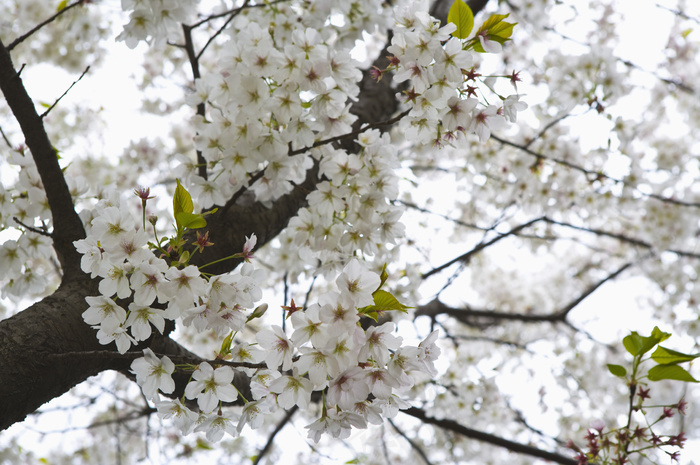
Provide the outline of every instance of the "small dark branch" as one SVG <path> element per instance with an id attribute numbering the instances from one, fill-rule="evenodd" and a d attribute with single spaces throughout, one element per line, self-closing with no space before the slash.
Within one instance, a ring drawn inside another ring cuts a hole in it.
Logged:
<path id="1" fill-rule="evenodd" d="M 539 139 L 551 128 L 563 120 L 567 118 L 572 115 L 570 113 L 566 113 L 554 119 L 544 126 L 538 133 L 535 137 L 531 139 L 528 143 L 523 146 L 528 149 L 535 141 Z"/>
<path id="2" fill-rule="evenodd" d="M 541 314 L 528 314 L 476 309 L 466 306 L 463 308 L 454 308 L 446 305 L 437 299 L 435 299 L 425 305 L 419 306 L 416 310 L 415 315 L 434 317 L 440 314 L 450 315 L 465 324 L 470 325 L 474 325 L 480 320 L 497 321 L 495 320 L 518 321 L 529 323 L 552 322 L 564 322 L 563 318 L 559 313 Z"/>
<path id="3" fill-rule="evenodd" d="M 25 224 L 16 217 L 13 217 L 13 220 L 18 224 L 28 230 L 37 234 L 39 234 L 45 236 L 51 237 L 51 234 L 46 231 L 46 229 L 41 229 L 30 226 Z"/>
<path id="4" fill-rule="evenodd" d="M 45 118 L 54 107 L 59 103 L 61 99 L 67 95 L 67 94 L 75 85 L 78 82 L 86 75 L 90 68 L 89 64 L 79 77 L 79 78 L 72 83 L 69 87 L 45 112 L 40 115 L 40 118 Z"/>
<path id="5" fill-rule="evenodd" d="M 249 177 L 247 185 L 242 187 L 237 191 L 233 195 L 221 209 L 222 214 L 226 214 L 227 211 L 234 205 L 235 205 L 239 198 L 246 193 L 248 189 L 256 182 L 263 177 L 265 172 L 265 168 L 264 168 L 253 175 Z"/>
<path id="6" fill-rule="evenodd" d="M 593 293 L 601 286 L 607 282 L 613 280 L 634 264 L 632 262 L 628 262 L 609 275 L 585 289 L 577 298 L 573 300 L 558 312 L 556 314 L 561 316 L 561 321 L 566 321 L 568 314 L 584 300 Z"/>
<path id="7" fill-rule="evenodd" d="M 59 164 L 56 152 L 48 137 L 41 118 L 37 113 L 34 105 L 13 65 L 9 52 L 0 39 L 0 87 L 10 108 L 18 122 L 25 137 L 26 143 L 30 150 L 45 190 L 53 220 L 53 228 L 52 237 L 55 249 L 64 274 L 64 279 L 72 279 L 83 274 L 80 268 L 80 256 L 73 246 L 73 242 L 86 237 L 82 222 L 75 210 L 70 192 Z"/>
<path id="8" fill-rule="evenodd" d="M 58 354 L 50 354 L 46 356 L 53 360 L 69 360 L 72 358 L 76 360 L 93 360 L 97 359 L 116 360 L 123 360 L 128 361 L 143 357 L 142 351 L 132 351 L 122 354 L 118 352 L 105 350 L 103 351 L 66 352 Z M 153 352 L 159 357 L 168 356 L 175 364 L 183 364 L 198 365 L 205 362 L 211 365 L 225 365 L 234 368 L 248 368 L 257 369 L 266 368 L 265 363 L 233 362 L 219 359 L 209 360 L 204 359 L 194 356 L 176 355 Z"/>
<path id="9" fill-rule="evenodd" d="M 578 461 L 560 454 L 543 450 L 517 442 L 511 441 L 501 437 L 466 427 L 454 421 L 446 419 L 440 420 L 429 416 L 421 409 L 413 407 L 402 411 L 404 413 L 419 419 L 427 424 L 432 424 L 466 437 L 504 448 L 512 452 L 523 454 L 547 460 L 564 465 L 577 465 Z"/>
<path id="10" fill-rule="evenodd" d="M 518 149 L 531 156 L 536 158 L 537 161 L 546 160 L 584 174 L 590 182 L 601 179 L 606 179 L 634 190 L 642 196 L 647 198 L 651 198 L 666 203 L 687 207 L 700 208 L 700 203 L 696 202 L 689 202 L 651 193 L 651 194 L 640 191 L 637 187 L 622 180 L 606 174 L 600 171 L 593 171 L 565 160 L 545 155 L 528 148 L 529 144 L 525 145 L 518 144 L 504 139 L 492 133 L 490 137 L 502 144 Z"/>
<path id="11" fill-rule="evenodd" d="M 0 129 L 0 134 L 5 142 L 11 150 L 16 150 L 16 148 L 12 146 L 12 145 L 9 139 L 2 128 L 1 126 Z"/>
<path id="12" fill-rule="evenodd" d="M 309 147 L 305 147 L 295 150 L 289 151 L 288 155 L 291 156 L 304 153 L 313 148 L 345 140 L 356 138 L 358 135 L 363 133 L 370 129 L 383 127 L 384 126 L 390 126 L 396 123 L 409 114 L 410 110 L 409 109 L 388 120 L 368 124 L 354 131 L 341 135 L 317 141 Z"/>
<path id="13" fill-rule="evenodd" d="M 42 28 L 52 22 L 65 13 L 74 7 L 85 3 L 85 0 L 76 0 L 76 1 L 62 9 L 46 20 L 40 23 L 32 29 L 26 33 L 16 39 L 6 47 L 9 52 L 14 49 L 18 45 Z"/>
<path id="14" fill-rule="evenodd" d="M 426 279 L 431 276 L 458 262 L 467 263 L 473 255 L 494 244 L 504 238 L 512 235 L 516 235 L 523 229 L 543 220 L 545 217 L 539 217 L 511 229 L 509 232 L 501 234 L 487 242 L 483 242 L 464 254 L 425 273 L 421 277 L 422 279 Z"/>
<path id="15" fill-rule="evenodd" d="M 260 451 L 257 456 L 253 464 L 254 465 L 258 465 L 270 450 L 274 442 L 276 436 L 289 422 L 298 409 L 298 405 L 296 405 L 287 411 L 284 417 L 277 425 L 273 431 L 271 432 L 265 445 Z"/>
<path id="16" fill-rule="evenodd" d="M 612 238 L 617 240 L 647 249 L 653 250 L 654 246 L 650 243 L 639 239 L 627 236 L 623 234 L 615 233 L 594 228 L 588 228 L 554 220 L 546 217 L 542 220 L 548 223 L 593 234 L 600 236 Z M 700 254 L 676 249 L 666 249 L 665 251 L 675 254 L 682 257 L 700 259 Z"/>
<path id="17" fill-rule="evenodd" d="M 193 81 L 200 78 L 199 61 L 194 49 L 194 44 L 192 38 L 192 27 L 183 24 L 182 27 L 185 40 L 185 48 L 192 71 L 193 75 Z M 197 150 L 196 152 L 199 176 L 206 180 L 208 178 L 207 171 L 207 163 L 201 151 Z M 197 114 L 204 117 L 206 112 L 205 104 L 201 103 L 197 105 Z"/>
<path id="18" fill-rule="evenodd" d="M 678 79 L 665 78 L 652 71 L 647 70 L 636 64 L 627 60 L 619 59 L 620 62 L 629 67 L 643 72 L 651 75 L 657 79 L 671 86 L 676 87 L 682 91 L 692 95 L 696 95 L 695 89 L 692 87 L 684 83 Z"/>
<path id="19" fill-rule="evenodd" d="M 393 427 L 396 432 L 408 442 L 411 447 L 423 460 L 427 465 L 433 465 L 429 459 L 423 449 L 419 446 L 400 429 L 396 425 L 391 419 L 388 419 L 389 424 Z"/>
<path id="20" fill-rule="evenodd" d="M 213 41 L 217 37 L 221 34 L 234 18 L 239 14 L 248 6 L 249 0 L 246 0 L 242 6 L 232 12 L 229 17 L 219 29 L 210 37 L 202 48 L 196 56 L 197 60 L 199 60 L 204 52 Z"/>
<path id="21" fill-rule="evenodd" d="M 196 28 L 210 21 L 227 16 L 232 14 L 236 14 L 240 13 L 243 9 L 248 8 L 262 8 L 271 6 L 280 3 L 288 2 L 290 0 L 281 0 L 269 1 L 258 3 L 253 5 L 249 5 L 249 0 L 245 0 L 247 1 L 240 7 L 235 8 L 221 13 L 213 14 L 208 16 L 196 23 L 191 26 L 192 29 Z"/>
<path id="22" fill-rule="evenodd" d="M 482 227 L 475 224 L 467 223 L 440 213 L 435 212 L 419 206 L 416 204 L 398 199 L 397 198 L 396 202 L 409 208 L 416 210 L 420 212 L 429 214 L 434 215 L 440 217 L 457 225 L 472 229 L 483 231 L 487 231 L 491 228 Z"/>
<path id="23" fill-rule="evenodd" d="M 460 308 L 449 307 L 436 298 L 427 304 L 418 307 L 415 316 L 428 316 L 432 318 L 439 314 L 449 315 L 465 324 L 474 325 L 480 320 L 493 321 L 503 320 L 510 321 L 518 321 L 531 323 L 544 322 L 558 322 L 568 324 L 567 320 L 568 314 L 584 300 L 605 283 L 614 279 L 634 264 L 630 262 L 625 264 L 609 275 L 585 289 L 582 293 L 561 309 L 555 312 L 547 314 L 536 314 L 516 313 L 477 309 L 467 306 Z M 577 330 L 574 326 L 569 325 L 572 329 Z"/>

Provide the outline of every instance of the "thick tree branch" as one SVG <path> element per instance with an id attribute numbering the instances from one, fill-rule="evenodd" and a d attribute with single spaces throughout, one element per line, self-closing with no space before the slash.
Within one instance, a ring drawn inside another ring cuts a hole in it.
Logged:
<path id="1" fill-rule="evenodd" d="M 491 434 L 464 426 L 452 420 L 446 419 L 438 419 L 428 416 L 424 410 L 413 407 L 401 412 L 419 419 L 425 423 L 434 425 L 461 435 L 470 438 L 504 448 L 510 451 L 535 457 L 540 458 L 564 465 L 578 465 L 576 460 L 554 452 L 545 451 L 538 448 L 509 440 L 496 435 Z"/>
<path id="2" fill-rule="evenodd" d="M 53 221 L 53 230 L 51 235 L 58 258 L 64 273 L 64 279 L 72 279 L 83 272 L 80 269 L 80 257 L 73 245 L 73 241 L 85 238 L 85 232 L 81 221 L 74 208 L 72 198 L 58 162 L 57 154 L 48 137 L 41 118 L 37 113 L 34 105 L 13 65 L 9 52 L 0 41 L 0 87 L 8 104 L 20 125 L 42 181 L 50 207 Z"/>

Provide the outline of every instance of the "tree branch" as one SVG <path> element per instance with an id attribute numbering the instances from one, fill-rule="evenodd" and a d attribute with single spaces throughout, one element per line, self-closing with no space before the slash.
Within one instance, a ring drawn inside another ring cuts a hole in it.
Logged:
<path id="1" fill-rule="evenodd" d="M 80 269 L 80 257 L 72 243 L 85 237 L 85 232 L 81 221 L 74 208 L 71 195 L 59 164 L 56 152 L 49 140 L 41 118 L 37 113 L 34 105 L 26 90 L 20 77 L 16 72 L 8 50 L 0 40 L 0 87 L 8 104 L 20 125 L 42 181 L 50 207 L 53 221 L 53 229 L 52 236 L 56 252 L 64 274 L 64 279 L 72 279 L 83 272 Z"/>
<path id="2" fill-rule="evenodd" d="M 539 217 L 515 227 L 506 233 L 501 233 L 496 237 L 486 242 L 481 243 L 469 251 L 425 273 L 420 278 L 425 279 L 441 271 L 458 262 L 468 262 L 473 255 L 496 243 L 502 239 L 512 235 L 515 235 L 523 229 L 543 220 L 545 217 Z"/>
<path id="3" fill-rule="evenodd" d="M 14 48 L 43 27 L 47 25 L 68 11 L 76 6 L 84 4 L 86 0 L 78 0 L 63 8 L 46 20 L 40 23 L 29 31 L 16 39 L 7 46 L 7 52 L 12 51 Z"/>
<path id="4" fill-rule="evenodd" d="M 446 419 L 441 420 L 428 416 L 424 410 L 413 407 L 402 411 L 401 412 L 419 419 L 427 424 L 432 424 L 461 435 L 470 438 L 504 448 L 510 451 L 535 457 L 540 458 L 564 465 L 578 465 L 576 460 L 554 452 L 545 451 L 537 448 L 520 443 L 508 440 L 502 437 L 476 430 L 462 425 L 452 420 Z"/>

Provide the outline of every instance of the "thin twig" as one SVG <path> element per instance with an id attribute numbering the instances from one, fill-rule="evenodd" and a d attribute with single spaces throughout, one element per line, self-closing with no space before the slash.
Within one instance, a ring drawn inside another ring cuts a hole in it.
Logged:
<path id="1" fill-rule="evenodd" d="M 391 119 L 384 121 L 368 124 L 354 131 L 341 135 L 318 141 L 310 146 L 305 147 L 295 150 L 289 152 L 288 155 L 292 156 L 304 153 L 314 148 L 331 143 L 338 142 L 349 138 L 353 138 L 367 131 L 367 130 L 384 126 L 392 125 L 399 121 L 404 117 L 408 115 L 411 110 L 408 109 Z"/>
<path id="2" fill-rule="evenodd" d="M 1 126 L 0 127 L 0 134 L 8 146 L 11 150 L 16 151 L 16 148 L 12 146 L 12 145 L 9 139 L 5 133 Z"/>
<path id="3" fill-rule="evenodd" d="M 503 144 L 520 150 L 529 155 L 534 157 L 538 160 L 547 160 L 560 165 L 582 173 L 586 175 L 588 180 L 592 182 L 599 179 L 605 179 L 632 189 L 643 197 L 650 198 L 663 202 L 687 207 L 700 208 L 700 203 L 694 202 L 688 202 L 652 193 L 647 193 L 640 190 L 635 186 L 628 183 L 621 179 L 606 174 L 601 171 L 594 171 L 568 161 L 559 158 L 548 156 L 530 149 L 525 145 L 512 142 L 491 133 L 491 138 Z"/>
<path id="4" fill-rule="evenodd" d="M 205 51 L 214 40 L 215 38 L 219 36 L 235 17 L 242 12 L 244 8 L 248 7 L 249 0 L 246 0 L 242 6 L 236 10 L 231 13 L 229 17 L 219 29 L 212 35 L 209 38 L 205 44 L 196 56 L 197 60 L 199 60 Z"/>
<path id="5" fill-rule="evenodd" d="M 16 39 L 7 46 L 7 50 L 10 51 L 33 34 L 46 25 L 52 22 L 59 17 L 74 7 L 83 4 L 86 0 L 77 0 L 71 4 L 60 10 L 49 18 L 36 26 L 26 33 Z"/>
<path id="6" fill-rule="evenodd" d="M 265 456 L 272 446 L 274 442 L 276 436 L 289 422 L 298 409 L 298 405 L 294 405 L 291 409 L 287 411 L 283 419 L 279 422 L 275 428 L 270 434 L 264 447 L 258 453 L 253 465 L 258 465 Z"/>
<path id="7" fill-rule="evenodd" d="M 78 78 L 74 81 L 68 88 L 45 112 L 40 115 L 40 118 L 45 118 L 49 113 L 60 101 L 64 97 L 65 97 L 70 90 L 86 75 L 90 68 L 89 64 Z"/>
<path id="8" fill-rule="evenodd" d="M 426 454 L 421 447 L 420 447 L 399 428 L 396 425 L 391 419 L 387 419 L 390 425 L 394 428 L 396 432 L 406 440 L 414 451 L 420 456 L 427 465 L 432 465 L 431 461 L 428 458 Z"/>
<path id="9" fill-rule="evenodd" d="M 469 251 L 425 273 L 421 277 L 422 279 L 426 279 L 431 276 L 458 262 L 468 262 L 471 256 L 492 245 L 504 238 L 516 234 L 523 229 L 543 220 L 545 217 L 539 217 L 534 219 L 513 228 L 509 232 L 500 234 L 496 237 L 489 241 L 481 243 Z"/>
<path id="10" fill-rule="evenodd" d="M 546 451 L 535 447 L 512 441 L 492 434 L 466 427 L 455 421 L 447 419 L 438 419 L 428 416 L 424 410 L 412 407 L 401 412 L 419 419 L 425 423 L 434 425 L 461 435 L 497 446 L 513 452 L 527 455 L 548 460 L 563 465 L 576 465 L 579 463 L 575 459 L 553 452 Z"/>
<path id="11" fill-rule="evenodd" d="M 43 235 L 44 236 L 51 237 L 51 234 L 47 231 L 43 229 L 36 228 L 25 224 L 15 216 L 13 216 L 13 220 L 18 224 L 28 230 L 37 234 Z"/>

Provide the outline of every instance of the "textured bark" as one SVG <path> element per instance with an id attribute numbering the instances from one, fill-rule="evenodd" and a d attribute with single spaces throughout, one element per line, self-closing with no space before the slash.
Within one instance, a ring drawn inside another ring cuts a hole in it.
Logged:
<path id="1" fill-rule="evenodd" d="M 53 219 L 53 230 L 51 234 L 59 261 L 64 271 L 64 277 L 72 277 L 74 272 L 79 272 L 80 257 L 71 242 L 86 237 L 81 220 L 75 211 L 68 187 L 59 165 L 57 154 L 46 133 L 42 119 L 37 113 L 35 107 L 14 67 L 9 53 L 0 40 L 0 87 L 10 108 L 19 123 L 40 175 L 48 200 Z"/>
<path id="2" fill-rule="evenodd" d="M 0 41 L 0 85 L 7 101 L 19 122 L 35 161 L 47 194 L 53 218 L 54 229 L 51 236 L 64 273 L 62 284 L 55 293 L 8 319 L 0 321 L 0 430 L 20 421 L 44 403 L 64 393 L 77 384 L 105 370 L 117 370 L 127 375 L 130 363 L 144 346 L 132 347 L 132 354 L 120 355 L 114 345 L 100 346 L 93 330 L 84 322 L 81 315 L 87 307 L 84 297 L 98 294 L 96 283 L 81 271 L 79 265 L 80 257 L 71 243 L 85 236 L 84 228 L 75 210 L 55 153 L 44 128 L 43 123 L 12 64 L 9 52 Z M 246 236 L 256 233 L 260 247 L 277 236 L 301 207 L 306 206 L 306 195 L 315 189 L 318 180 L 318 165 L 308 172 L 305 181 L 288 194 L 274 202 L 269 208 L 251 201 L 244 195 L 233 205 L 207 218 L 211 239 L 216 244 L 193 257 L 193 263 L 200 265 L 241 252 Z M 358 116 L 354 130 L 368 123 L 387 121 L 397 112 L 398 103 L 388 75 L 377 84 L 365 72 L 358 101 L 353 104 L 351 112 Z M 146 343 L 157 353 L 197 359 L 195 355 L 167 337 L 155 337 Z M 219 274 L 233 270 L 241 261 L 227 260 L 207 268 L 207 272 Z M 241 392 L 247 392 L 249 388 L 246 376 L 238 375 L 235 383 Z M 358 149 L 353 139 L 339 141 L 339 146 L 350 152 Z M 189 375 L 176 377 L 177 387 L 176 394 L 182 394 Z M 385 50 L 373 65 L 383 69 L 387 64 Z"/>

